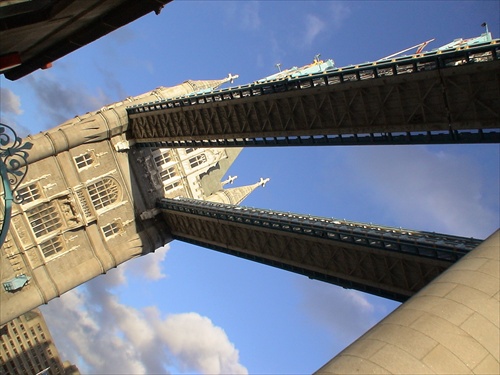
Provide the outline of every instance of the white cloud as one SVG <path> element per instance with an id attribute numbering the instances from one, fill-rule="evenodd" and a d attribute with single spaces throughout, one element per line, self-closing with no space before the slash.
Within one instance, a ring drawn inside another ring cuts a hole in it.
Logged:
<path id="1" fill-rule="evenodd" d="M 312 45 L 317 37 L 322 33 L 330 32 L 335 29 L 339 29 L 343 24 L 345 20 L 349 17 L 351 12 L 349 8 L 344 2 L 335 1 L 330 3 L 329 7 L 325 13 L 320 16 L 312 14 L 306 15 L 305 19 L 304 44 L 308 46 Z"/>
<path id="2" fill-rule="evenodd" d="M 331 26 L 337 28 L 341 27 L 345 19 L 346 19 L 350 16 L 351 12 L 350 8 L 346 5 L 346 3 L 338 1 L 335 1 L 330 4 L 331 20 L 332 21 Z"/>
<path id="3" fill-rule="evenodd" d="M 0 122 L 10 127 L 15 131 L 17 136 L 24 137 L 31 132 L 25 127 L 19 124 L 16 117 L 24 113 L 21 107 L 21 98 L 8 88 L 0 87 Z M 13 136 L 10 132 L 6 132 L 10 135 L 8 136 Z"/>
<path id="4" fill-rule="evenodd" d="M 305 24 L 304 40 L 305 45 L 311 45 L 319 34 L 326 29 L 326 23 L 317 16 L 311 14 L 307 14 L 305 19 L 306 25 Z"/>
<path id="5" fill-rule="evenodd" d="M 172 354 L 174 354 L 181 368 L 189 372 L 194 371 L 206 374 L 248 374 L 246 368 L 239 363 L 239 355 L 238 351 L 230 341 L 223 329 L 214 325 L 210 319 L 193 312 L 180 314 L 170 315 L 164 320 L 161 320 L 156 309 L 150 309 L 148 316 L 150 321 L 155 322 L 156 328 L 164 343 Z"/>
<path id="6" fill-rule="evenodd" d="M 5 114 L 6 113 L 10 114 L 19 115 L 23 113 L 21 106 L 21 102 L 20 97 L 14 94 L 10 89 L 6 88 L 0 87 L 0 112 Z"/>
<path id="7" fill-rule="evenodd" d="M 144 277 L 149 280 L 159 280 L 167 276 L 162 272 L 161 265 L 165 258 L 169 249 L 169 245 L 165 245 L 157 250 L 153 253 L 133 259 L 125 263 L 117 268 L 123 268 L 123 272 L 127 271 L 136 276 Z"/>
<path id="8" fill-rule="evenodd" d="M 477 161 L 465 155 L 449 151 L 433 151 L 426 147 L 382 147 L 380 148 L 358 148 L 353 158 L 349 158 L 347 162 L 354 184 L 363 184 L 368 187 L 376 201 L 395 221 L 413 229 L 434 230 L 440 232 L 465 236 L 485 237 L 497 228 L 499 220 L 498 211 L 498 201 L 492 206 L 482 198 L 486 187 Z M 498 165 L 498 160 L 490 161 Z M 493 178 L 493 184 L 499 185 Z"/>
<path id="9" fill-rule="evenodd" d="M 325 283 L 303 279 L 300 279 L 299 287 L 300 287 L 302 299 L 302 308 L 312 317 L 311 321 L 329 330 L 334 338 L 344 343 L 352 342 L 363 334 L 388 313 L 387 308 L 382 305 L 382 302 L 397 307 L 397 302 L 393 303 L 380 299 L 380 303 L 371 301 L 378 301 L 378 297 L 372 297 L 357 291 L 348 289 L 344 289 Z"/>
<path id="10" fill-rule="evenodd" d="M 224 2 L 223 5 L 226 18 L 226 23 L 229 25 L 236 25 L 239 29 L 244 30 L 257 30 L 261 25 L 261 20 L 259 12 L 260 8 L 260 3 L 257 1 L 249 1 L 243 2 L 236 1 L 232 2 Z"/>
<path id="11" fill-rule="evenodd" d="M 50 122 L 50 127 L 57 125 L 76 115 L 80 115 L 97 109 L 107 103 L 111 103 L 113 101 L 108 97 L 99 89 L 97 95 L 90 93 L 83 88 L 80 83 L 74 83 L 70 81 L 59 79 L 49 74 L 41 76 L 37 76 L 31 75 L 26 77 L 26 81 L 36 96 L 38 103 L 39 111 L 47 117 Z"/>
<path id="12" fill-rule="evenodd" d="M 141 310 L 121 303 L 114 291 L 117 287 L 126 282 L 126 275 L 130 272 L 150 280 L 156 280 L 165 276 L 161 271 L 160 264 L 165 257 L 168 247 L 163 247 L 154 254 L 127 263 L 103 276 L 97 278 L 51 302 L 41 308 L 63 358 L 77 364 L 82 373 L 107 374 L 137 374 L 152 373 L 163 374 L 173 367 L 177 371 L 194 371 L 205 374 L 243 374 L 248 372 L 239 362 L 239 354 L 223 330 L 215 325 L 207 318 L 195 313 L 174 314 L 162 319 L 156 307 L 149 307 Z"/>
<path id="13" fill-rule="evenodd" d="M 252 1 L 250 2 L 245 2 L 242 8 L 241 23 L 241 28 L 249 30 L 255 30 L 259 28 L 261 24 L 259 13 L 259 9 L 260 5 L 258 1 Z"/>

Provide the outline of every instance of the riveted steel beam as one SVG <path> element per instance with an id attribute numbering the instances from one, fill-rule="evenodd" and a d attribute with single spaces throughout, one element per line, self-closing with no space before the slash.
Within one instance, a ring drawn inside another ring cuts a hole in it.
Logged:
<path id="1" fill-rule="evenodd" d="M 468 50 L 401 61 L 387 62 L 345 69 L 293 79 L 259 83 L 129 108 L 129 134 L 139 144 L 173 147 L 184 147 L 197 144 L 209 147 L 298 145 L 405 144 L 450 143 L 481 143 L 498 142 L 500 138 L 500 63 L 497 43 L 474 51 Z"/>
<path id="2" fill-rule="evenodd" d="M 342 286 L 400 301 L 406 300 L 460 258 L 478 245 L 482 241 L 460 237 L 332 219 L 201 201 L 185 198 L 173 199 L 163 199 L 158 203 L 173 238 L 294 272 Z"/>

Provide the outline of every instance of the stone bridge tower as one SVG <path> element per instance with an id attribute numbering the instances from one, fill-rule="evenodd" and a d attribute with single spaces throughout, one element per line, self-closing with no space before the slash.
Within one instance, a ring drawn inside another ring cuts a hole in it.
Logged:
<path id="1" fill-rule="evenodd" d="M 214 88 L 234 78 L 230 75 L 228 79 L 208 81 L 187 81 L 175 87 L 161 87 L 148 93 L 106 106 L 97 111 L 78 116 L 50 130 L 27 138 L 33 145 L 27 160 L 29 170 L 17 191 L 20 204 L 14 205 L 11 218 L 11 226 L 3 246 L 0 277 L 3 286 L 0 295 L 0 325 L 40 305 L 128 260 L 154 251 L 171 240 L 164 222 L 155 218 L 157 198 L 181 196 L 216 202 L 238 204 L 260 184 L 244 187 L 224 189 L 224 185 L 234 181 L 234 177 L 221 181 L 242 148 L 130 149 L 123 133 L 127 127 L 126 106 L 185 95 L 197 91 Z"/>

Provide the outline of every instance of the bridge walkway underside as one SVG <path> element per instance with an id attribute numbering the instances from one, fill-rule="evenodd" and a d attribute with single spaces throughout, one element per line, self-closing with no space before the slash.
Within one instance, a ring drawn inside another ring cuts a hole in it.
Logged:
<path id="1" fill-rule="evenodd" d="M 403 302 L 413 295 L 460 258 L 478 245 L 482 241 L 426 232 L 420 232 L 333 219 L 313 217 L 245 207 L 180 198 L 161 200 L 158 205 L 174 239 L 183 241 L 308 276 L 312 278 Z"/>
<path id="2" fill-rule="evenodd" d="M 496 48 L 490 57 L 474 60 L 464 51 L 445 60 L 428 60 L 381 64 L 337 71 L 295 79 L 260 83 L 135 107 L 128 108 L 130 136 L 140 145 L 149 146 L 178 147 L 198 146 L 202 147 L 231 146 L 329 144 L 380 144 L 498 142 L 500 123 L 500 62 Z"/>

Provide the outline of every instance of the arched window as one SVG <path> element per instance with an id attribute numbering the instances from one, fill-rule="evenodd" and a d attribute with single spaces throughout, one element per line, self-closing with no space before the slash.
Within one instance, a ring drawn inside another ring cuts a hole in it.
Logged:
<path id="1" fill-rule="evenodd" d="M 120 198 L 120 189 L 116 181 L 113 178 L 107 177 L 92 184 L 88 185 L 88 191 L 92 202 L 96 211 L 116 203 Z"/>
<path id="2" fill-rule="evenodd" d="M 205 154 L 199 154 L 189 159 L 189 161 L 191 168 L 194 168 L 198 166 L 207 161 L 207 158 Z"/>

